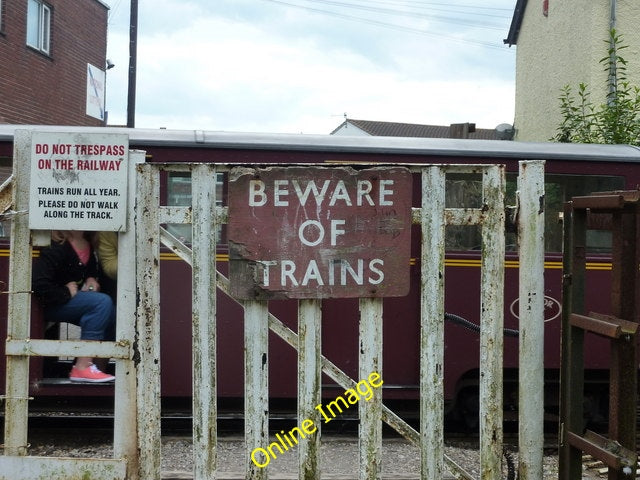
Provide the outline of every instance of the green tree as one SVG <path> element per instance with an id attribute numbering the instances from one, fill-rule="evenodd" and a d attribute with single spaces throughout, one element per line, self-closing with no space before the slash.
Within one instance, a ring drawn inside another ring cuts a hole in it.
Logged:
<path id="1" fill-rule="evenodd" d="M 630 85 L 627 75 L 627 62 L 619 53 L 629 46 L 623 44 L 621 37 L 613 28 L 610 32 L 608 56 L 600 60 L 608 74 L 606 103 L 598 106 L 593 104 L 588 86 L 584 83 L 578 84 L 577 97 L 569 85 L 564 86 L 559 100 L 563 120 L 557 129 L 558 133 L 550 140 L 559 142 L 580 143 L 626 144 L 640 145 L 640 87 Z"/>

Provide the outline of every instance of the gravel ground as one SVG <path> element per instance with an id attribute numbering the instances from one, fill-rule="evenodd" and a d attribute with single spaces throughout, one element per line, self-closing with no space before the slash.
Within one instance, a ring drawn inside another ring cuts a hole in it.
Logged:
<path id="1" fill-rule="evenodd" d="M 31 440 L 30 455 L 108 458 L 112 455 L 112 448 L 110 439 L 94 435 L 66 437 L 66 435 L 57 435 L 53 437 L 39 436 Z M 335 479 L 358 478 L 358 442 L 356 437 L 324 436 L 321 451 L 321 470 L 324 478 Z M 419 453 L 417 448 L 400 439 L 393 438 L 383 440 L 383 479 L 419 479 Z M 192 478 L 192 445 L 190 437 L 162 437 L 162 463 L 163 479 L 173 479 Z M 221 436 L 218 442 L 218 464 L 217 479 L 243 479 L 246 458 L 242 438 L 237 436 Z M 445 448 L 446 455 L 478 479 L 479 459 L 477 444 L 456 441 L 455 444 L 447 444 Z M 291 450 L 273 459 L 268 467 L 270 479 L 297 479 L 297 454 L 295 450 Z M 544 458 L 544 479 L 557 479 L 557 455 L 550 451 Z M 595 470 L 586 470 L 583 479 L 601 478 Z M 506 464 L 503 471 L 506 479 Z M 517 463 L 517 455 L 513 456 Z"/>

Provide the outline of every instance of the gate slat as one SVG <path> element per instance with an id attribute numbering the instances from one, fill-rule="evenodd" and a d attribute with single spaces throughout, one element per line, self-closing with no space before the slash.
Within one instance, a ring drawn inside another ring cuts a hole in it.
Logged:
<path id="1" fill-rule="evenodd" d="M 258 301 L 245 301 L 244 305 L 245 357 L 245 443 L 247 463 L 246 474 L 247 479 L 262 480 L 268 478 L 266 468 L 259 467 L 251 460 L 252 452 L 259 447 L 263 452 L 269 446 L 268 425 L 268 329 L 269 317 L 268 302 Z M 265 463 L 265 458 L 257 456 L 259 463 Z M 268 464 L 271 458 L 266 458 Z M 280 453 L 276 448 L 275 452 Z"/>
<path id="2" fill-rule="evenodd" d="M 11 231 L 11 253 L 9 261 L 9 275 L 8 282 L 9 292 L 23 292 L 10 294 L 8 298 L 7 327 L 7 338 L 22 340 L 28 339 L 30 335 L 30 312 L 31 268 L 24 268 L 31 263 L 31 241 L 27 215 L 16 215 L 13 220 Z M 12 357 L 6 358 L 6 394 L 4 440 L 5 455 L 27 455 L 27 446 L 29 382 L 29 356 Z M 29 191 L 31 139 L 31 133 L 18 129 L 15 133 L 14 150 L 14 177 L 13 200 L 14 210 L 21 212 L 29 211 Z"/>
<path id="3" fill-rule="evenodd" d="M 482 479 L 498 479 L 502 477 L 503 409 L 503 336 L 504 314 L 504 264 L 505 242 L 504 181 L 504 166 L 489 166 L 483 174 L 483 202 L 486 209 L 482 231 L 481 298 L 480 369 L 480 469 Z"/>
<path id="4" fill-rule="evenodd" d="M 302 425 L 306 420 L 311 420 L 318 430 L 298 444 L 299 474 L 299 480 L 321 480 L 320 461 L 321 415 L 315 406 L 321 403 L 321 329 L 322 313 L 320 300 L 300 300 L 298 307 L 298 425 Z"/>
<path id="5" fill-rule="evenodd" d="M 194 167 L 192 174 L 192 204 L 193 208 L 192 233 L 192 255 L 194 259 L 192 268 L 193 312 L 192 316 L 193 346 L 193 413 L 194 479 L 215 479 L 217 442 L 216 333 L 216 235 L 217 231 L 215 214 L 216 196 L 216 165 L 202 164 Z"/>
<path id="6" fill-rule="evenodd" d="M 138 169 L 137 184 L 139 210 L 138 214 L 137 251 L 137 280 L 139 301 L 136 316 L 138 339 L 137 345 L 138 369 L 137 373 L 138 381 L 138 432 L 140 456 L 140 476 L 142 480 L 161 478 L 161 443 L 160 424 L 161 420 L 160 385 L 160 252 L 158 212 L 159 184 L 159 172 L 148 165 L 140 165 Z"/>
<path id="7" fill-rule="evenodd" d="M 519 243 L 520 259 L 519 282 L 519 345 L 520 357 L 519 366 L 519 480 L 535 480 L 543 477 L 544 411 L 544 370 L 540 367 L 544 362 L 544 209 L 539 208 L 544 195 L 544 161 L 528 161 L 520 163 L 520 173 L 518 178 L 519 204 Z"/>
<path id="8" fill-rule="evenodd" d="M 130 351 L 130 357 L 123 359 L 116 359 L 116 370 L 114 412 L 114 458 L 127 458 L 127 478 L 131 480 L 138 480 L 139 470 L 138 442 L 136 429 L 137 421 L 136 414 L 137 391 L 135 365 Z M 118 319 L 130 319 L 135 318 L 136 310 L 136 264 L 129 255 L 118 255 L 118 276 L 117 289 L 118 301 L 116 305 Z M 134 188 L 128 188 L 127 199 L 127 231 L 118 233 L 118 251 L 136 253 L 136 193 Z M 116 327 L 116 340 L 128 340 L 135 339 L 136 334 L 134 321 L 118 321 Z M 130 186 L 136 177 L 137 165 L 145 162 L 144 151 L 129 151 L 128 180 Z"/>
<path id="9" fill-rule="evenodd" d="M 362 398 L 358 403 L 360 420 L 359 441 L 360 473 L 359 480 L 376 480 L 381 478 L 382 468 L 382 388 L 373 395 L 369 402 Z M 359 331 L 360 343 L 359 372 L 361 380 L 369 379 L 370 375 L 375 372 L 383 378 L 382 366 L 383 338 L 383 300 L 379 298 L 360 298 L 360 309 Z"/>
<path id="10" fill-rule="evenodd" d="M 444 374 L 443 370 L 444 356 L 444 283 L 445 225 L 443 212 L 445 207 L 445 173 L 439 166 L 433 166 L 422 169 L 422 207 L 421 216 L 422 230 L 421 263 L 420 386 L 420 420 L 421 478 L 433 480 L 443 478 L 444 439 L 443 435 L 444 399 Z"/>

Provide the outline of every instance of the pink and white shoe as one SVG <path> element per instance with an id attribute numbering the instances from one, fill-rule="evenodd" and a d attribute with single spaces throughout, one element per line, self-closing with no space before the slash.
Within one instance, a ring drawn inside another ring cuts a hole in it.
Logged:
<path id="1" fill-rule="evenodd" d="M 71 370 L 69 377 L 70 381 L 75 382 L 81 382 L 100 383 L 114 381 L 116 377 L 102 372 L 93 363 L 90 366 L 84 369 L 79 369 L 74 365 Z"/>

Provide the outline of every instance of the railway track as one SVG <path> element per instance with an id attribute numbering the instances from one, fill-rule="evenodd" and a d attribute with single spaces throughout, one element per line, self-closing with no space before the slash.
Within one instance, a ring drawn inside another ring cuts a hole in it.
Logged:
<path id="1" fill-rule="evenodd" d="M 35 438 L 64 438 L 63 432 L 74 432 L 95 441 L 108 443 L 112 442 L 113 414 L 108 408 L 84 409 L 73 405 L 68 408 L 59 408 L 51 410 L 42 407 L 31 409 L 29 417 L 29 434 Z M 163 413 L 161 421 L 163 437 L 190 438 L 192 430 L 192 418 L 189 411 L 172 408 Z M 231 410 L 219 411 L 218 424 L 218 433 L 222 436 L 236 436 L 244 430 L 244 421 L 242 412 Z M 358 435 L 358 422 L 356 416 L 345 416 L 339 421 L 332 422 L 323 428 L 323 435 L 353 437 Z M 449 423 L 445 432 L 447 445 L 477 448 L 478 434 L 473 432 L 456 430 L 459 425 Z M 288 428 L 297 421 L 295 414 L 289 411 L 276 411 L 270 413 L 269 426 L 273 432 Z M 588 455 L 583 455 L 583 464 L 586 478 L 607 478 L 608 469 L 605 465 Z M 513 428 L 514 422 L 508 422 L 505 428 L 504 437 L 504 444 L 510 446 L 512 451 L 517 451 L 517 429 Z M 550 431 L 545 434 L 545 455 L 557 454 L 557 432 Z M 640 464 L 634 473 L 634 478 L 640 479 Z M 392 438 L 395 434 L 389 428 L 386 435 Z M 0 416 L 0 425 L 4 425 L 4 416 Z M 640 446 L 640 435 L 636 442 Z"/>

